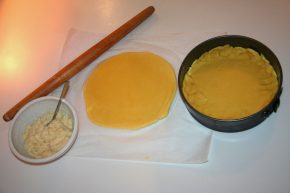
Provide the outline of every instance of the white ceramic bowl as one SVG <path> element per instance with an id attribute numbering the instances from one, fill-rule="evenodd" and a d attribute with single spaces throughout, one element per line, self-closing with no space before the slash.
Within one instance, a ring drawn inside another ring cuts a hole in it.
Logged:
<path id="1" fill-rule="evenodd" d="M 71 104 L 64 99 L 62 99 L 62 103 L 60 107 L 60 111 L 63 111 L 71 117 L 73 121 L 73 128 L 71 136 L 69 140 L 63 148 L 59 151 L 49 157 L 37 159 L 32 157 L 25 151 L 24 146 L 23 133 L 25 129 L 26 125 L 30 124 L 37 119 L 45 114 L 50 111 L 54 112 L 55 109 L 58 102 L 59 98 L 51 96 L 46 96 L 34 100 L 25 105 L 16 115 L 13 121 L 9 131 L 9 145 L 11 150 L 16 157 L 23 161 L 27 163 L 34 164 L 41 164 L 48 163 L 54 161 L 64 155 L 71 148 L 75 141 L 77 137 L 78 133 L 78 122 L 77 115 Z"/>

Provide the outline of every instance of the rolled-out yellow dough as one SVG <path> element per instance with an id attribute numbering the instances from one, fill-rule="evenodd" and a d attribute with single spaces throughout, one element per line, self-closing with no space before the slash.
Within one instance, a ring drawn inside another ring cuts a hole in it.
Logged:
<path id="1" fill-rule="evenodd" d="M 159 56 L 149 52 L 125 52 L 111 57 L 98 64 L 87 80 L 84 86 L 84 96 L 87 114 L 90 120 L 96 124 L 104 127 L 130 129 L 138 129 L 149 125 L 167 116 L 171 104 L 176 92 L 176 80 L 174 71 L 170 63 Z"/>

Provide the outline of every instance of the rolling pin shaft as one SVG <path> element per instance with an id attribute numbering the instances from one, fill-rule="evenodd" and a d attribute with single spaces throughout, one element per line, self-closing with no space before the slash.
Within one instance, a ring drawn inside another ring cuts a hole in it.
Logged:
<path id="1" fill-rule="evenodd" d="M 57 88 L 66 81 L 73 77 L 75 75 L 87 66 L 107 50 L 124 37 L 152 14 L 155 10 L 153 6 L 150 6 L 145 9 L 114 31 L 82 54 L 73 61 L 64 67 L 50 78 L 33 91 L 19 102 L 3 115 L 3 119 L 6 121 L 12 120 L 17 112 L 26 104 L 32 100 L 47 95 Z"/>

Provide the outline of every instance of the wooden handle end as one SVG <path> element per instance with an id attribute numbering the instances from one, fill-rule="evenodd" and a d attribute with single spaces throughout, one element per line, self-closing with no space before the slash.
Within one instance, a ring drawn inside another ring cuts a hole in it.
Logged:
<path id="1" fill-rule="evenodd" d="M 5 113 L 3 116 L 3 120 L 7 122 L 11 120 L 12 120 L 11 115 L 10 117 L 8 113 Z"/>

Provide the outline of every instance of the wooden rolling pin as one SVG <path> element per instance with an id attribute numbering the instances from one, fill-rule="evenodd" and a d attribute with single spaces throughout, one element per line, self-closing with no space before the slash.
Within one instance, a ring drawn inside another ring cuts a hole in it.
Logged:
<path id="1" fill-rule="evenodd" d="M 57 88 L 66 81 L 73 77 L 73 76 L 79 72 L 93 61 L 125 36 L 130 32 L 151 15 L 155 10 L 153 6 L 150 6 L 145 9 L 114 31 L 78 57 L 73 61 L 64 67 L 32 92 L 20 101 L 8 111 L 3 115 L 3 118 L 6 122 L 12 120 L 17 112 L 26 104 L 32 100 L 42 96 L 48 95 L 51 92 Z"/>

